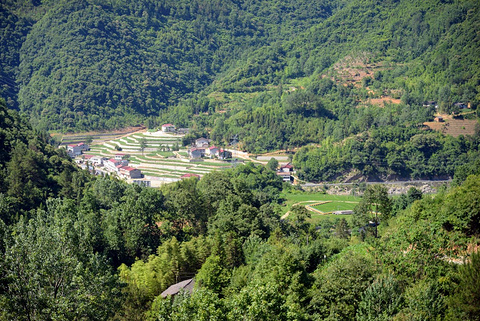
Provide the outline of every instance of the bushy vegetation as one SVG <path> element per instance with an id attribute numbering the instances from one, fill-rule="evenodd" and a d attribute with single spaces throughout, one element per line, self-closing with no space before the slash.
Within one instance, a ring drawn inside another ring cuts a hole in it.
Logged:
<path id="1" fill-rule="evenodd" d="M 435 107 L 422 105 L 427 100 L 436 100 L 441 113 L 457 112 L 454 102 L 470 102 L 474 117 L 479 101 L 479 2 L 474 0 L 434 1 L 390 1 L 356 0 L 320 1 L 233 0 L 123 1 L 25 1 L 7 0 L 0 3 L 0 93 L 6 100 L 0 100 L 0 319 L 13 320 L 368 320 L 479 320 L 480 168 L 478 135 L 454 138 L 420 129 L 420 125 L 434 116 Z M 45 129 L 68 131 L 117 128 L 145 122 L 150 129 L 165 121 L 193 128 L 185 143 L 207 134 L 221 147 L 238 142 L 238 148 L 257 153 L 275 149 L 298 150 L 293 160 L 301 179 L 316 181 L 361 177 L 372 179 L 399 178 L 455 178 L 451 186 L 432 196 L 415 189 L 394 199 L 379 184 L 366 186 L 351 218 L 323 219 L 317 224 L 310 224 L 310 212 L 301 205 L 292 206 L 288 217 L 280 220 L 283 188 L 291 190 L 274 171 L 275 161 L 268 167 L 249 163 L 154 189 L 131 185 L 112 177 L 96 177 L 77 168 L 62 149 L 56 149 Z M 170 284 L 195 277 L 195 291 L 164 299 L 160 295 Z M 384 105 L 371 102 L 373 98 L 383 99 Z"/>
<path id="2" fill-rule="evenodd" d="M 324 219 L 317 227 L 308 223 L 309 212 L 302 206 L 292 206 L 290 217 L 280 220 L 283 182 L 270 168 L 248 164 L 224 171 L 206 174 L 202 179 L 188 179 L 157 189 L 129 185 L 112 177 L 95 177 L 76 168 L 65 154 L 53 148 L 39 132 L 35 132 L 13 111 L 6 109 L 2 102 L 0 132 L 2 139 L 2 189 L 0 196 L 0 317 L 9 320 L 108 320 L 239 320 L 321 320 L 325 319 L 348 320 L 394 319 L 403 320 L 478 320 L 479 222 L 480 175 L 468 175 L 471 168 L 465 168 L 454 186 L 435 195 L 424 195 L 416 188 L 393 200 L 384 186 L 368 185 L 351 221 Z M 159 295 L 171 284 L 193 277 L 195 281 L 194 293 L 183 292 L 172 298 Z"/>
<path id="3" fill-rule="evenodd" d="M 295 155 L 294 164 L 299 171 L 299 176 L 305 180 L 314 181 L 328 181 L 338 179 L 352 171 L 370 179 L 395 179 L 400 178 L 423 179 L 433 179 L 453 177 L 456 171 L 460 171 L 461 166 L 473 166 L 479 157 L 479 136 L 467 137 L 462 136 L 455 138 L 437 133 L 420 130 L 413 127 L 408 128 L 394 127 L 383 127 L 352 137 L 340 143 L 334 143 L 330 138 L 321 142 L 320 147 L 307 146 L 300 149 Z"/>

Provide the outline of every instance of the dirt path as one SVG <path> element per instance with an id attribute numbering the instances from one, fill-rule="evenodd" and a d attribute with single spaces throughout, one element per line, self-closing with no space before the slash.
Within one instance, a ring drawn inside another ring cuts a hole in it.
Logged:
<path id="1" fill-rule="evenodd" d="M 291 207 L 295 206 L 300 205 L 303 203 L 315 203 L 310 205 L 305 205 L 305 207 L 307 210 L 317 212 L 321 214 L 325 214 L 324 213 L 318 210 L 312 208 L 309 206 L 313 206 L 328 203 L 332 201 L 324 201 L 310 200 L 308 201 L 303 201 L 293 204 Z M 290 213 L 290 211 L 288 211 L 283 215 L 282 214 L 281 219 L 283 219 L 287 218 Z"/>

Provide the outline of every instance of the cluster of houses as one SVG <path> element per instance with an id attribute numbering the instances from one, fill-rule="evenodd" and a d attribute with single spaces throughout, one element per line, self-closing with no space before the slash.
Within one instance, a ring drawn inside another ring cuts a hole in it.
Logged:
<path id="1" fill-rule="evenodd" d="M 117 154 L 112 158 L 107 158 L 99 156 L 84 154 L 82 158 L 77 161 L 79 163 L 86 163 L 85 165 L 90 169 L 96 168 L 97 169 L 101 168 L 105 171 L 117 174 L 119 177 L 129 179 L 135 179 L 142 178 L 142 174 L 140 170 L 127 165 L 129 164 L 128 160 L 124 159 L 125 154 Z"/>
<path id="2" fill-rule="evenodd" d="M 471 103 L 469 103 L 457 102 L 453 104 L 453 106 L 461 110 L 462 109 L 470 109 L 471 107 Z M 434 107 L 437 109 L 438 109 L 438 105 L 436 101 L 427 101 L 423 103 L 424 108 L 425 107 Z"/>
<path id="3" fill-rule="evenodd" d="M 470 109 L 471 107 L 470 103 L 466 104 L 461 102 L 456 102 L 458 103 L 454 103 L 454 106 L 458 108 L 459 109 Z"/>
<path id="4" fill-rule="evenodd" d="M 188 149 L 188 154 L 191 159 L 200 159 L 204 157 L 214 158 L 215 157 L 221 160 L 232 158 L 232 152 L 225 150 L 219 148 L 215 146 L 210 146 L 211 140 L 206 138 L 200 138 L 194 141 L 193 146 Z"/>

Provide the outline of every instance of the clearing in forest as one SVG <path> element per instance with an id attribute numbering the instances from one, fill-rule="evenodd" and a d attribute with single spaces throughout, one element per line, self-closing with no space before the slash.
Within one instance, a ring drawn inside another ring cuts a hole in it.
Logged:
<path id="1" fill-rule="evenodd" d="M 292 206 L 297 205 L 305 206 L 310 211 L 312 216 L 310 220 L 314 223 L 327 218 L 343 218 L 350 219 L 351 215 L 338 215 L 332 214 L 332 212 L 344 210 L 353 210 L 356 205 L 360 202 L 360 197 L 349 195 L 335 195 L 325 194 L 321 192 L 312 193 L 310 192 L 303 192 L 287 193 L 282 195 L 286 200 L 283 205 L 282 212 L 283 212 L 282 219 L 290 217 Z"/>
<path id="2" fill-rule="evenodd" d="M 467 135 L 474 136 L 476 127 L 478 124 L 478 120 L 458 119 L 453 119 L 447 116 L 443 116 L 444 122 L 425 122 L 422 124 L 432 130 L 439 131 L 445 134 L 455 137 L 462 135 L 466 136 Z"/>

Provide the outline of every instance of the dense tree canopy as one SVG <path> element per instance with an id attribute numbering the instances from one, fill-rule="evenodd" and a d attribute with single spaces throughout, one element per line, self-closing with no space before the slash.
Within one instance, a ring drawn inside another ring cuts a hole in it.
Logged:
<path id="1" fill-rule="evenodd" d="M 422 129 L 421 125 L 436 113 L 458 112 L 455 102 L 470 103 L 471 109 L 458 117 L 477 119 L 479 101 L 479 1 L 470 0 L 436 1 L 312 0 L 240 0 L 38 1 L 4 0 L 0 5 L 0 96 L 0 152 L 0 319 L 23 320 L 479 320 L 480 172 L 480 134 L 454 137 Z M 220 147 L 235 143 L 237 148 L 257 153 L 280 148 L 295 153 L 293 162 L 300 180 L 316 181 L 413 178 L 455 178 L 451 185 L 430 196 L 414 188 L 395 198 L 380 184 L 366 187 L 351 218 L 313 220 L 306 206 L 298 204 L 284 217 L 285 191 L 303 192 L 285 183 L 274 171 L 279 163 L 271 160 L 268 167 L 252 162 L 156 188 L 129 185 L 114 176 L 97 177 L 76 167 L 64 150 L 55 148 L 46 129 L 69 131 L 117 128 L 145 122 L 152 128 L 165 121 L 193 129 L 184 139 L 185 144 L 208 134 Z M 196 281 L 194 290 L 165 298 L 160 294 L 172 284 L 192 278 Z"/>

